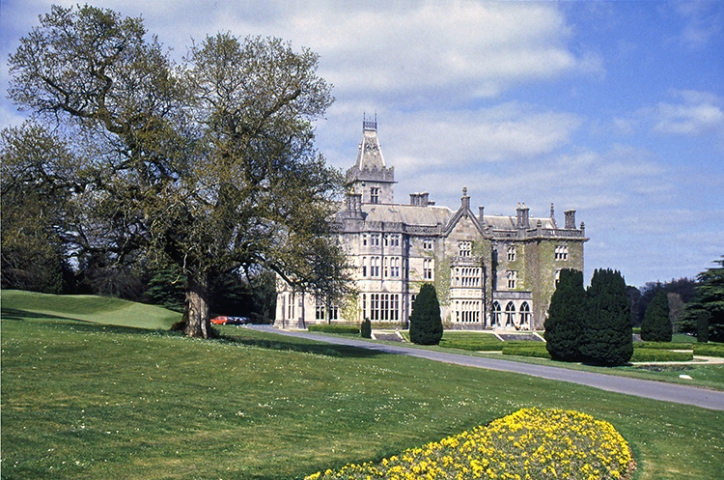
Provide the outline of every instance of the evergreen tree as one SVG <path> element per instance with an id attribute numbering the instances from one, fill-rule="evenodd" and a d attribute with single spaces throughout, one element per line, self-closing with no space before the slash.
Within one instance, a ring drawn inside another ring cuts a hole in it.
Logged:
<path id="1" fill-rule="evenodd" d="M 649 304 L 646 310 L 643 321 L 641 325 L 641 338 L 645 341 L 668 342 L 672 341 L 672 326 L 669 314 L 668 296 L 665 290 L 660 290 Z"/>
<path id="2" fill-rule="evenodd" d="M 361 325 L 360 332 L 362 338 L 371 338 L 371 322 L 369 319 L 365 319 L 362 323 Z"/>
<path id="3" fill-rule="evenodd" d="M 708 269 L 697 276 L 698 283 L 695 289 L 695 296 L 686 306 L 685 318 L 682 325 L 686 331 L 697 330 L 697 335 L 701 336 L 704 328 L 702 317 L 708 319 L 708 330 L 705 335 L 709 340 L 717 342 L 724 342 L 724 256 L 721 260 L 714 261 L 720 266 Z"/>
<path id="4" fill-rule="evenodd" d="M 585 361 L 595 364 L 610 366 L 626 364 L 633 354 L 632 332 L 629 300 L 626 294 L 626 284 L 620 272 L 608 269 L 595 271 L 590 286 L 587 291 L 587 314 L 584 318 L 581 351 Z"/>
<path id="5" fill-rule="evenodd" d="M 432 284 L 424 284 L 414 302 L 412 308 L 412 314 L 410 317 L 410 338 L 413 343 L 421 345 L 438 345 L 443 335 L 443 330 L 439 302 L 437 298 L 436 291 Z"/>
<path id="6" fill-rule="evenodd" d="M 544 325 L 545 329 L 546 347 L 551 356 L 554 360 L 567 361 L 577 361 L 581 360 L 580 346 L 583 318 L 586 312 L 586 294 L 583 284 L 583 273 L 572 269 L 564 269 L 560 273 L 555 292 L 552 296 L 547 318 Z"/>

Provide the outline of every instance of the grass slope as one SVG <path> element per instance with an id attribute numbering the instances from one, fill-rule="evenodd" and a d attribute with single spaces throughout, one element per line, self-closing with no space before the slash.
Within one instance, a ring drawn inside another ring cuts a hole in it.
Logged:
<path id="1" fill-rule="evenodd" d="M 86 295 L 54 295 L 14 290 L 2 290 L 2 303 L 3 317 L 20 317 L 32 314 L 63 318 L 86 322 L 149 329 L 169 329 L 173 323 L 181 320 L 181 314 L 164 309 L 160 307 L 132 302 L 112 297 L 106 297 Z"/>
<path id="2" fill-rule="evenodd" d="M 581 386 L 513 374 L 475 369 L 315 342 L 235 327 L 221 329 L 229 338 L 221 341 L 202 341 L 162 332 L 77 322 L 45 316 L 2 315 L 2 478 L 195 478 L 256 479 L 299 478 L 327 467 L 378 459 L 491 421 L 523 407 L 576 409 L 611 422 L 631 444 L 639 464 L 638 479 L 715 479 L 724 477 L 724 413 L 616 394 Z M 77 317 L 73 312 L 59 312 L 57 316 Z"/>

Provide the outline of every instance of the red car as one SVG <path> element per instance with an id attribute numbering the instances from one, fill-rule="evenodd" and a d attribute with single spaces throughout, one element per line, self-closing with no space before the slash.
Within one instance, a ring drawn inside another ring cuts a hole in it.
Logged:
<path id="1" fill-rule="evenodd" d="M 224 325 L 245 325 L 250 323 L 250 318 L 246 317 L 236 317 L 222 316 L 218 316 L 210 320 L 211 324 Z"/>

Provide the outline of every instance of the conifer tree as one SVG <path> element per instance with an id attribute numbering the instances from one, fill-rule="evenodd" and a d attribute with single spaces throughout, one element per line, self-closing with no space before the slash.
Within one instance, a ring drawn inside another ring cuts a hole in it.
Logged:
<path id="1" fill-rule="evenodd" d="M 552 296 L 547 318 L 544 325 L 545 329 L 546 347 L 551 356 L 554 360 L 567 361 L 577 361 L 581 359 L 580 347 L 582 328 L 582 321 L 586 311 L 586 294 L 583 284 L 583 272 L 571 269 L 564 269 L 560 273 L 555 292 Z"/>
<path id="2" fill-rule="evenodd" d="M 585 361 L 595 364 L 609 366 L 622 365 L 629 361 L 633 353 L 632 332 L 629 301 L 626 292 L 626 284 L 620 272 L 607 269 L 594 271 L 590 286 L 587 291 L 587 313 L 584 318 L 581 351 Z"/>
<path id="3" fill-rule="evenodd" d="M 371 321 L 368 319 L 366 319 L 362 322 L 360 330 L 360 334 L 362 338 L 371 338 Z"/>
<path id="4" fill-rule="evenodd" d="M 421 345 L 438 345 L 443 335 L 443 329 L 440 311 L 440 307 L 435 288 L 432 284 L 424 284 L 414 302 L 412 308 L 412 313 L 410 317 L 410 338 L 413 343 Z"/>
<path id="5" fill-rule="evenodd" d="M 649 304 L 646 310 L 644 318 L 641 327 L 641 339 L 645 341 L 668 342 L 672 341 L 672 326 L 669 315 L 668 295 L 664 290 L 660 290 Z"/>

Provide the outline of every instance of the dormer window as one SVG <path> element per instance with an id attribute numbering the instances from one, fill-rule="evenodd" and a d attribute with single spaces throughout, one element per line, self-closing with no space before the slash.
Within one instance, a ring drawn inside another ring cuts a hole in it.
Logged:
<path id="1" fill-rule="evenodd" d="M 372 187 L 371 189 L 370 187 L 370 203 L 373 204 L 377 204 L 379 203 L 379 199 L 380 189 L 376 187 Z"/>

